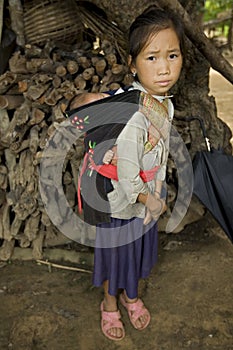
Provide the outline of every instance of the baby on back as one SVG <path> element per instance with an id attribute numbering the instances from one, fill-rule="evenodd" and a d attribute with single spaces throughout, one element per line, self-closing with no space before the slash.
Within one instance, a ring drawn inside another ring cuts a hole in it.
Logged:
<path id="1" fill-rule="evenodd" d="M 106 93 L 102 93 L 98 92 L 97 93 L 91 92 L 83 92 L 74 97 L 70 104 L 70 109 L 72 110 L 87 104 L 110 96 L 110 95 Z"/>
<path id="2" fill-rule="evenodd" d="M 70 105 L 70 110 L 75 109 L 82 106 L 90 103 L 110 96 L 110 95 L 106 93 L 96 92 L 98 93 L 87 92 L 83 92 L 74 97 Z M 117 165 L 117 154 L 116 156 L 117 147 L 113 146 L 111 149 L 106 152 L 103 158 L 103 163 L 106 164 L 110 164 Z"/>

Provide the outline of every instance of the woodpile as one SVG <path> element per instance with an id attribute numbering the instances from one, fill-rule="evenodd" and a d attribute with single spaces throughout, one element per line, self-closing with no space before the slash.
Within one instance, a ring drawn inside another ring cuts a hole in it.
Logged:
<path id="1" fill-rule="evenodd" d="M 82 43 L 85 48 L 67 45 L 62 47 L 56 47 L 51 41 L 43 47 L 32 45 L 26 45 L 24 50 L 16 51 L 9 60 L 9 70 L 0 76 L 0 154 L 1 158 L 0 167 L 0 237 L 3 242 L 0 253 L 0 259 L 8 260 L 12 253 L 15 246 L 26 247 L 31 247 L 35 258 L 41 258 L 43 246 L 48 242 L 61 240 L 60 232 L 54 227 L 43 206 L 38 187 L 38 169 L 43 151 L 49 138 L 60 123 L 66 120 L 65 113 L 72 98 L 83 91 L 106 91 L 130 84 L 130 77 L 127 73 L 127 67 L 122 64 L 116 51 L 110 42 L 104 40 L 98 49 L 92 51 L 87 43 Z M 70 205 L 75 211 L 76 199 L 77 173 L 83 154 L 83 148 L 80 142 L 75 144 L 67 155 L 67 163 L 63 175 L 64 190 Z"/>

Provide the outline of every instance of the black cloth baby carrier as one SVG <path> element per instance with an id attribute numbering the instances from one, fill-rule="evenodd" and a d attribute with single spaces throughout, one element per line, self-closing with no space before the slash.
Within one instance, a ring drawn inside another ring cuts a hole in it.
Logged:
<path id="1" fill-rule="evenodd" d="M 131 90 L 109 96 L 105 98 L 88 104 L 68 112 L 66 114 L 73 126 L 84 135 L 84 140 L 85 154 L 81 171 L 79 176 L 78 197 L 79 210 L 83 207 L 84 221 L 92 225 L 105 222 L 109 222 L 111 213 L 107 195 L 112 189 L 111 178 L 116 177 L 117 170 L 110 165 L 103 165 L 102 161 L 105 153 L 115 144 L 117 138 L 129 120 L 136 111 L 140 111 L 148 118 L 158 131 L 161 137 L 165 140 L 169 133 L 170 123 L 168 120 L 168 112 L 166 107 L 161 103 L 150 95 L 138 90 Z M 142 171 L 140 174 L 144 182 L 149 181 L 154 176 L 158 166 L 147 173 Z"/>

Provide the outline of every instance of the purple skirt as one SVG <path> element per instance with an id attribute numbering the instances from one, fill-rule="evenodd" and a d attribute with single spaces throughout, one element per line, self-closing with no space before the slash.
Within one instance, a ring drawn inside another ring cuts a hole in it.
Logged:
<path id="1" fill-rule="evenodd" d="M 138 283 L 140 278 L 146 278 L 157 261 L 158 245 L 158 236 L 157 223 L 154 221 L 147 225 L 143 225 L 143 219 L 137 218 L 126 220 L 112 218 L 111 223 L 99 224 L 96 228 L 96 243 L 94 261 L 93 284 L 98 287 L 102 285 L 105 280 L 109 280 L 109 295 L 116 295 L 119 289 L 125 289 L 128 297 L 132 299 L 137 297 L 138 293 Z"/>

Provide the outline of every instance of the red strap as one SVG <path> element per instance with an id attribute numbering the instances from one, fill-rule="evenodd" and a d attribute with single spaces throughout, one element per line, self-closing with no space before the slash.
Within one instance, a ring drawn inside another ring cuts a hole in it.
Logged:
<path id="1" fill-rule="evenodd" d="M 160 166 L 156 166 L 148 170 L 140 170 L 140 177 L 142 178 L 143 182 L 148 182 L 153 180 L 157 171 L 159 170 Z"/>
<path id="2" fill-rule="evenodd" d="M 91 167 L 100 174 L 108 178 L 118 181 L 117 168 L 117 166 L 110 164 L 97 165 L 95 164 L 93 159 L 91 157 L 90 161 Z M 142 178 L 143 182 L 148 182 L 153 180 L 156 172 L 158 171 L 159 167 L 160 166 L 156 166 L 149 170 L 140 170 L 140 177 Z"/>
<path id="3" fill-rule="evenodd" d="M 118 181 L 117 168 L 115 165 L 110 164 L 96 165 L 93 159 L 94 158 L 90 158 L 90 164 L 92 168 L 100 174 L 108 178 Z"/>
<path id="4" fill-rule="evenodd" d="M 86 169 L 87 166 L 87 162 L 88 158 L 92 169 L 94 170 L 105 177 L 118 181 L 117 168 L 117 166 L 110 164 L 96 165 L 93 159 L 94 158 L 89 157 L 88 153 L 86 153 L 84 157 L 83 165 L 81 169 L 80 175 L 78 181 L 78 209 L 80 214 L 82 212 L 81 197 L 81 178 Z M 157 172 L 160 167 L 161 166 L 156 166 L 151 169 L 147 170 L 140 170 L 140 176 L 143 181 L 144 182 L 148 182 L 153 180 L 156 172 Z"/>
<path id="5" fill-rule="evenodd" d="M 83 161 L 83 164 L 81 169 L 80 174 L 78 178 L 78 186 L 77 190 L 78 204 L 78 210 L 80 214 L 82 212 L 82 208 L 81 193 L 81 178 L 84 173 L 86 169 L 89 156 L 89 154 L 87 153 L 85 153 Z"/>

